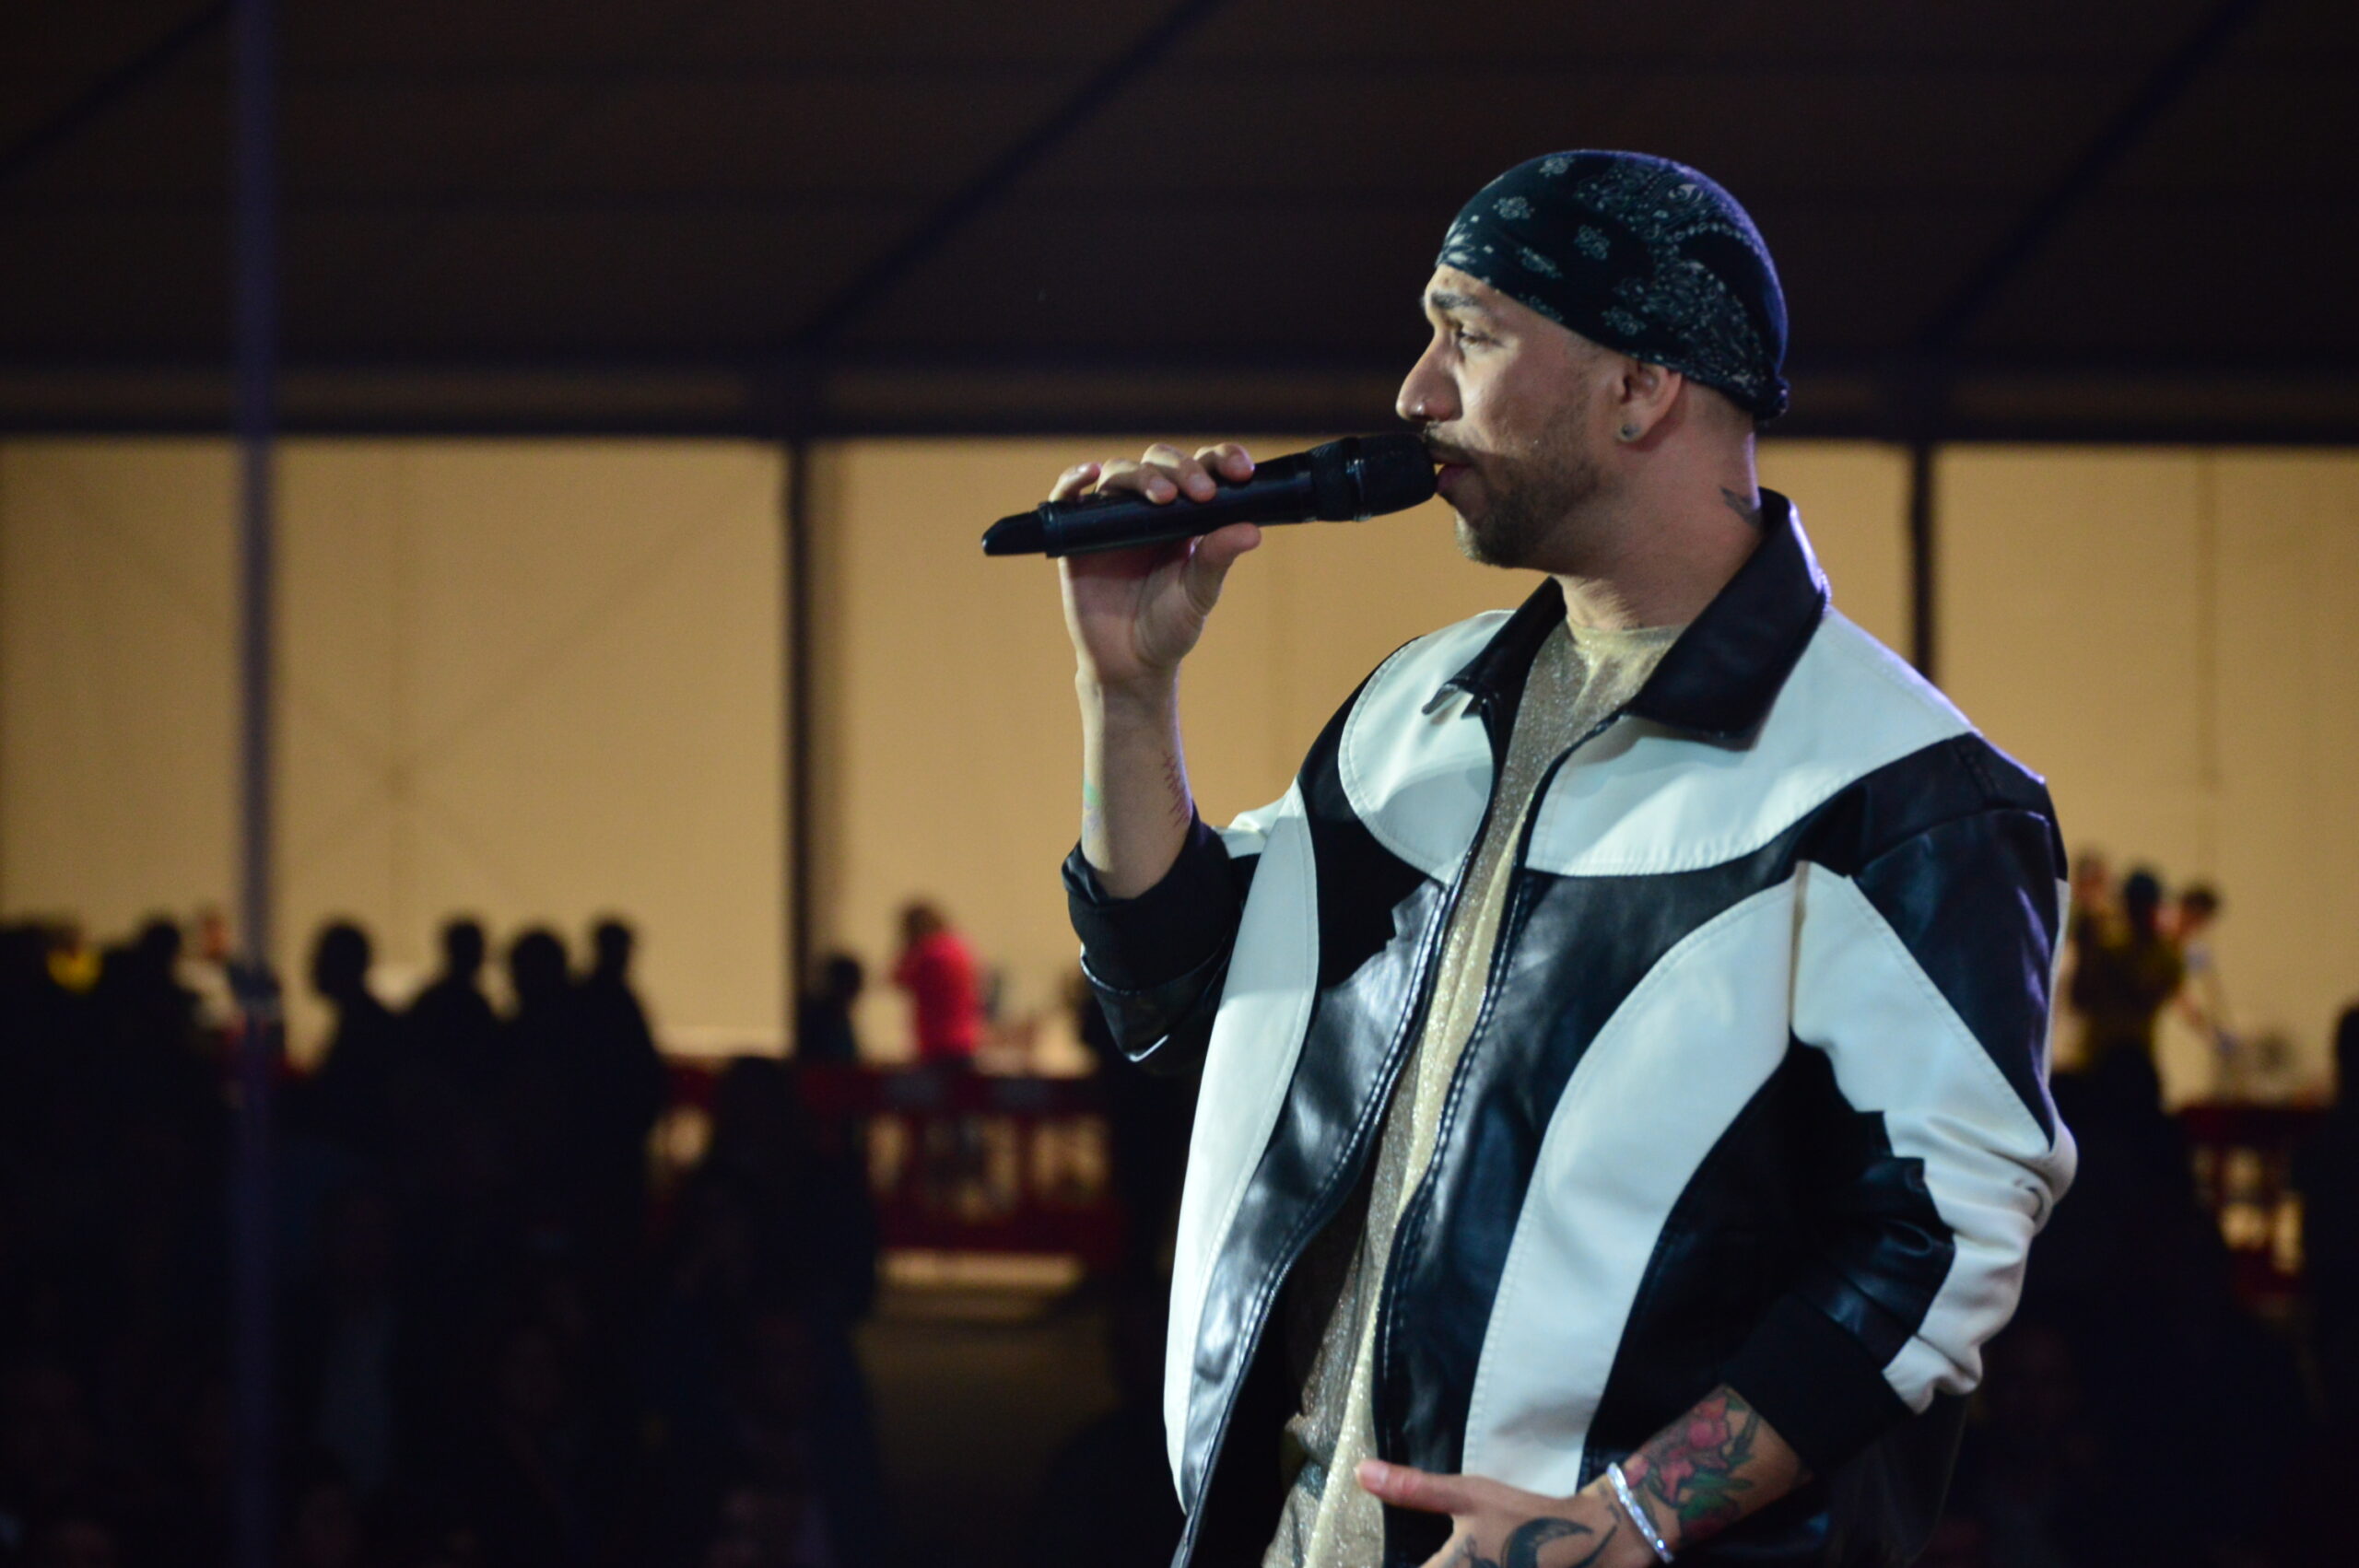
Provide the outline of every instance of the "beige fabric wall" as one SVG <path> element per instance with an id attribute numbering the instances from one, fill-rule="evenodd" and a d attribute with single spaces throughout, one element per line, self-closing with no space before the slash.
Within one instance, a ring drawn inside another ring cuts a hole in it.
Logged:
<path id="1" fill-rule="evenodd" d="M 1009 1019 L 1051 1010 L 1076 955 L 1054 872 L 1077 830 L 1078 729 L 1053 568 L 1039 560 L 985 560 L 976 541 L 991 520 L 1035 502 L 1062 467 L 1083 459 L 1133 454 L 1145 441 L 1086 438 L 1016 441 L 870 441 L 825 450 L 814 462 L 815 597 L 823 616 L 813 655 L 822 708 L 816 841 L 828 849 L 815 893 L 820 942 L 854 950 L 877 971 L 890 959 L 895 909 L 916 895 L 938 898 L 1006 980 Z M 1207 818 L 1220 821 L 1281 794 L 1317 731 L 1371 667 L 1404 640 L 1469 614 L 1520 603 L 1535 579 L 1470 565 L 1456 553 L 1448 509 L 1438 503 L 1368 524 L 1276 529 L 1234 572 L 1217 618 L 1190 666 L 1183 696 L 1192 780 Z M 1878 635 L 1906 647 L 1905 462 L 1875 447 L 1792 443 L 1765 452 L 1764 478 L 1798 499 L 1847 612 Z M 893 1056 L 906 1049 L 906 1009 L 884 984 L 874 987 L 862 1020 L 868 1049 Z M 1262 453 L 1302 444 L 1250 441 Z"/>
<path id="2" fill-rule="evenodd" d="M 1941 668 L 1945 687 L 1998 743 L 2049 778 L 2069 846 L 2103 850 L 2118 868 L 2148 862 L 2172 885 L 2198 878 L 2216 883 L 2228 903 L 2215 945 L 2235 1024 L 2248 1036 L 2283 1038 L 2292 1058 L 2269 1086 L 2283 1092 L 2322 1079 L 2332 1016 L 2359 992 L 2359 455 L 1967 449 L 1946 452 L 1939 465 Z M 2179 1100 L 2210 1090 L 2213 1066 L 2191 1032 L 2171 1028 L 2162 1041 L 2166 1088 Z"/>
<path id="3" fill-rule="evenodd" d="M 641 984 L 666 1040 L 687 1049 L 777 1045 L 783 1006 L 780 461 L 772 449 L 717 443 L 292 441 L 282 450 L 278 900 L 282 964 L 296 965 L 320 920 L 349 914 L 377 936 L 381 987 L 398 994 L 431 964 L 434 928 L 452 910 L 476 913 L 500 940 L 531 921 L 551 921 L 579 947 L 588 920 L 613 910 L 640 925 Z M 200 443 L 40 442 L 0 448 L 0 906 L 9 913 L 71 910 L 109 935 L 149 911 L 230 902 L 234 845 L 231 474 L 226 447 Z M 300 997 L 292 1022 L 299 1047 L 317 1037 L 320 1012 Z"/>
<path id="4" fill-rule="evenodd" d="M 768 449 L 718 442 L 291 442 L 286 451 L 281 898 L 290 953 L 328 913 L 353 912 L 376 930 L 393 987 L 428 962 L 433 924 L 450 908 L 478 910 L 503 935 L 534 918 L 579 928 L 607 907 L 640 919 L 650 999 L 675 1044 L 714 1048 L 774 1041 L 782 1008 L 779 458 Z M 2331 1014 L 2359 989 L 2359 838 L 2350 782 L 2359 763 L 2359 455 L 1960 449 L 1941 462 L 1943 683 L 1996 741 L 2052 778 L 2070 841 L 2221 884 L 2230 902 L 2218 949 L 2239 1024 L 2291 1041 L 2294 1078 L 2318 1075 Z M 883 965 L 902 899 L 939 897 L 1008 977 L 1011 1018 L 1049 1010 L 1074 956 L 1052 871 L 1074 835 L 1076 731 L 1052 571 L 1039 561 L 984 561 L 975 541 L 988 521 L 1028 503 L 1064 463 L 1142 444 L 1095 439 L 867 442 L 821 448 L 813 473 L 819 938 Z M 233 875 L 232 468 L 224 444 L 192 441 L 0 442 L 0 912 L 70 912 L 111 935 L 151 910 L 228 901 Z M 1309 739 L 1367 669 L 1405 638 L 1529 588 L 1458 558 L 1443 509 L 1362 524 L 1280 530 L 1238 571 L 1186 692 L 1195 783 L 1209 814 L 1223 818 L 1281 792 Z M 1797 498 L 1846 612 L 1896 648 L 1907 645 L 1904 461 L 1875 446 L 1771 442 L 1763 476 Z M 879 1055 L 903 1044 L 900 1000 L 880 983 L 863 1021 Z M 2177 1094 L 2207 1086 L 2201 1050 L 2177 1036 L 2165 1060 Z"/>
<path id="5" fill-rule="evenodd" d="M 235 881 L 231 831 L 236 809 L 231 517 L 235 474 L 228 448 L 213 441 L 44 442 L 0 442 L 0 913 L 76 916 L 95 936 L 122 935 L 151 911 L 226 903 Z"/>
<path id="6" fill-rule="evenodd" d="M 1872 442 L 1773 441 L 1762 445 L 1758 464 L 1762 485 L 1786 494 L 1796 505 L 1828 578 L 1837 608 L 1905 658 L 1912 641 L 1907 525 L 1908 465 L 1906 451 Z"/>

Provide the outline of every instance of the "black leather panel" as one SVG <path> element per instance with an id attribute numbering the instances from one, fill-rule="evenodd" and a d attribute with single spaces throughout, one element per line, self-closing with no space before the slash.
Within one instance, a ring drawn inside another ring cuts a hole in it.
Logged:
<path id="1" fill-rule="evenodd" d="M 1202 1069 L 1232 951 L 1226 945 L 1196 968 L 1160 985 L 1134 991 L 1108 985 L 1096 972 L 1085 952 L 1082 970 L 1097 997 L 1115 1041 L 1128 1058 L 1151 1073 L 1162 1076 L 1190 1076 Z"/>
<path id="2" fill-rule="evenodd" d="M 1397 939 L 1400 907 L 1428 878 L 1380 845 L 1349 804 L 1335 763 L 1341 722 L 1332 724 L 1308 759 L 1299 779 L 1310 831 L 1318 887 L 1318 985 L 1322 993 L 1343 984 Z"/>
<path id="3" fill-rule="evenodd" d="M 1335 760 L 1348 703 L 1315 744 L 1298 778 L 1320 886 L 1320 981 L 1286 1098 L 1214 1265 L 1196 1341 L 1181 1492 L 1201 1505 L 1207 1459 L 1216 1450 L 1287 1269 L 1356 1184 L 1419 1008 L 1419 989 L 1438 941 L 1447 890 L 1382 849 L 1352 811 L 1340 785 Z"/>
<path id="4" fill-rule="evenodd" d="M 1964 735 L 1925 746 L 1860 778 L 1819 808 L 1807 821 L 1799 857 L 1848 877 L 1878 856 L 1938 824 L 1975 814 L 1995 803 L 1964 754 L 1976 738 Z"/>
<path id="5" fill-rule="evenodd" d="M 1797 1283 L 1801 1293 L 1863 1345 L 1878 1368 L 1889 1363 L 1921 1323 L 1955 1260 L 1953 1236 L 1931 1197 L 1920 1160 L 1895 1153 L 1882 1115 L 1855 1108 L 1843 1097 L 1825 1053 L 1796 1043 L 1789 1068 L 1805 1088 L 1794 1156 L 1805 1160 L 1816 1190 L 1811 1210 L 1818 1218 L 1811 1264 Z M 1690 1190 L 1700 1202 L 1715 1201 L 1711 1192 Z"/>
<path id="6" fill-rule="evenodd" d="M 2021 809 L 1999 809 L 1931 828 L 1862 867 L 1853 879 L 1972 1033 L 2044 1131 L 2053 1138 L 2057 1117 L 2046 1083 L 2048 997 L 2060 919 L 2058 882 L 2065 868 L 2052 858 L 2053 825 L 2048 820 Z"/>
<path id="7" fill-rule="evenodd" d="M 1379 1441 L 1383 1457 L 1430 1469 L 1455 1471 L 1461 1464 L 1465 1414 L 1496 1291 L 1543 1137 L 1567 1084 L 1592 1038 L 1649 970 L 1680 941 L 1738 902 L 1792 874 L 1795 832 L 1749 857 L 1695 872 L 1647 877 L 1559 877 L 1520 872 L 1501 930 L 1500 950 L 1508 954 L 1461 1060 L 1438 1134 L 1433 1165 L 1402 1221 L 1387 1284 L 1390 1307 L 1379 1323 L 1377 1398 Z"/>
<path id="8" fill-rule="evenodd" d="M 1444 889 L 1427 881 L 1400 907 L 1395 937 L 1342 984 L 1319 995 L 1277 1124 L 1256 1166 L 1214 1267 L 1197 1337 L 1184 1486 L 1191 1491 L 1201 1481 L 1201 1468 L 1288 1265 L 1349 1192 L 1365 1160 L 1407 1041 L 1406 1020 L 1425 954 L 1437 933 Z"/>
<path id="9" fill-rule="evenodd" d="M 1268 1318 L 1295 1258 L 1356 1191 L 1396 1077 L 1422 1015 L 1426 988 L 1440 940 L 1450 891 L 1384 849 L 1360 820 L 1341 783 L 1337 755 L 1357 691 L 1329 721 L 1297 775 L 1318 875 L 1319 986 L 1286 1099 L 1215 1263 L 1197 1337 L 1180 1487 L 1191 1517 L 1178 1560 L 1190 1561 L 1199 1519 L 1231 1517 L 1234 1501 L 1210 1494 L 1230 1469 L 1215 1462 L 1226 1445 L 1249 1369 L 1268 1367 Z M 1473 711 L 1485 726 L 1496 771 L 1532 657 L 1563 611 L 1552 579 L 1492 638 L 1477 661 L 1486 676 L 1485 689 L 1473 692 Z"/>
<path id="10" fill-rule="evenodd" d="M 2055 1113 L 2046 1087 L 2046 1023 L 2059 917 L 2057 887 L 2064 867 L 2062 844 L 2045 785 L 1977 735 L 1967 734 L 1922 749 L 1867 776 L 1817 813 L 1802 844 L 1802 857 L 1854 880 L 1967 1026 L 2047 1133 L 2054 1134 Z"/>
<path id="11" fill-rule="evenodd" d="M 1799 857 L 1849 877 L 1878 857 L 1937 825 L 1993 810 L 2018 810 L 2044 818 L 2053 833 L 2053 808 L 2044 786 L 1978 735 L 1968 733 L 1941 741 L 1902 756 L 1856 780 L 1806 818 Z M 2061 840 L 2051 838 L 2060 860 Z"/>
<path id="12" fill-rule="evenodd" d="M 1151 989 L 1200 966 L 1232 939 L 1242 907 L 1245 886 L 1221 837 L 1199 817 L 1192 817 L 1177 858 L 1156 883 L 1133 898 L 1111 897 L 1077 844 L 1062 866 L 1070 919 L 1089 956 L 1091 969 L 1106 983 L 1129 991 Z"/>
<path id="13" fill-rule="evenodd" d="M 1602 1473 L 1605 1462 L 1634 1450 L 1721 1381 L 1725 1368 L 1772 1304 L 1790 1288 L 1809 1257 L 1806 1229 L 1818 1186 L 1808 1141 L 1832 1087 L 1816 1053 L 1793 1052 L 1729 1125 L 1667 1216 L 1632 1305 L 1631 1316 L 1590 1428 L 1582 1480 Z"/>
<path id="14" fill-rule="evenodd" d="M 1100 969 L 1101 954 L 1085 928 L 1084 972 L 1100 1003 L 1117 1044 L 1133 1059 L 1157 1075 L 1186 1075 L 1200 1070 L 1229 965 L 1238 916 L 1258 865 L 1258 855 L 1227 860 L 1223 879 L 1235 888 L 1235 903 L 1228 911 L 1226 933 L 1210 954 L 1186 971 L 1156 984 L 1134 988 L 1115 984 Z M 1076 890 L 1095 883 L 1077 848 L 1067 861 L 1065 873 L 1070 895 L 1077 902 L 1086 894 Z M 1100 916 L 1121 919 L 1122 905 L 1101 906 Z"/>
<path id="15" fill-rule="evenodd" d="M 1661 1232 L 1590 1433 L 1581 1480 L 1592 1480 L 1609 1460 L 1626 1456 L 1711 1389 L 1728 1381 L 1762 1325 L 1790 1312 L 1823 1311 L 1865 1354 L 1847 1344 L 1839 1366 L 1830 1363 L 1813 1398 L 1846 1398 L 1850 1381 L 1867 1384 L 1859 1427 L 1888 1427 L 1907 1413 L 1874 1374 L 1919 1323 L 1948 1271 L 1954 1249 L 1924 1188 L 1918 1162 L 1895 1158 L 1879 1117 L 1856 1111 L 1844 1101 L 1825 1055 L 1797 1043 L 1699 1166 Z M 1858 1546 L 1886 1536 L 1890 1522 L 1866 1515 L 1854 1488 L 1815 1489 L 1813 1510 L 1786 1507 L 1753 1517 L 1711 1545 L 1714 1562 L 1821 1562 L 1830 1535 Z M 1910 1453 L 1910 1445 L 1879 1445 L 1872 1463 L 1886 1469 Z M 1910 1474 L 1886 1478 L 1911 1490 L 1939 1489 L 1941 1476 Z"/>

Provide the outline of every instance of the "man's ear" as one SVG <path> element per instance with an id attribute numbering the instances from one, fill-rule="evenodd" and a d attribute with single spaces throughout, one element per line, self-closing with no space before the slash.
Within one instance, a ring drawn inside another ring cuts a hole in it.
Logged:
<path id="1" fill-rule="evenodd" d="M 1661 365 L 1625 356 L 1614 386 L 1620 415 L 1619 427 L 1631 433 L 1623 439 L 1640 442 L 1670 413 L 1685 380 L 1684 374 Z"/>

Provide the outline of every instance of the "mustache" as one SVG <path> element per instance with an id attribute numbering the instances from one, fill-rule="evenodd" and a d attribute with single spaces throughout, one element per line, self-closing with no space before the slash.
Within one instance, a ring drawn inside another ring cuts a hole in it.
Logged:
<path id="1" fill-rule="evenodd" d="M 1434 462 L 1471 466 L 1473 460 L 1472 455 L 1445 442 L 1427 438 L 1422 442 L 1429 458 Z"/>

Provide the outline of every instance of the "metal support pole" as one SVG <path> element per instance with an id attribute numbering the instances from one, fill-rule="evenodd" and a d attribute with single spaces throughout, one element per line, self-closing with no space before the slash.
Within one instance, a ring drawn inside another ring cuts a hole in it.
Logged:
<path id="1" fill-rule="evenodd" d="M 811 442 L 798 435 L 785 443 L 787 470 L 783 507 L 785 733 L 787 963 L 786 1034 L 798 1054 L 804 1043 L 794 1037 L 804 989 L 812 980 L 814 940 L 814 745 L 816 723 L 813 691 L 811 552 L 809 546 Z"/>
<path id="2" fill-rule="evenodd" d="M 272 813 L 275 370 L 277 352 L 276 196 L 274 20 L 269 0 L 236 0 L 233 17 L 233 264 L 236 414 L 240 445 L 241 747 L 240 1014 L 235 1069 L 237 1127 L 230 1203 L 234 1470 L 233 1562 L 240 1568 L 268 1568 L 276 1558 L 271 1129 L 271 1097 L 283 1025 L 278 992 L 272 972 Z"/>

